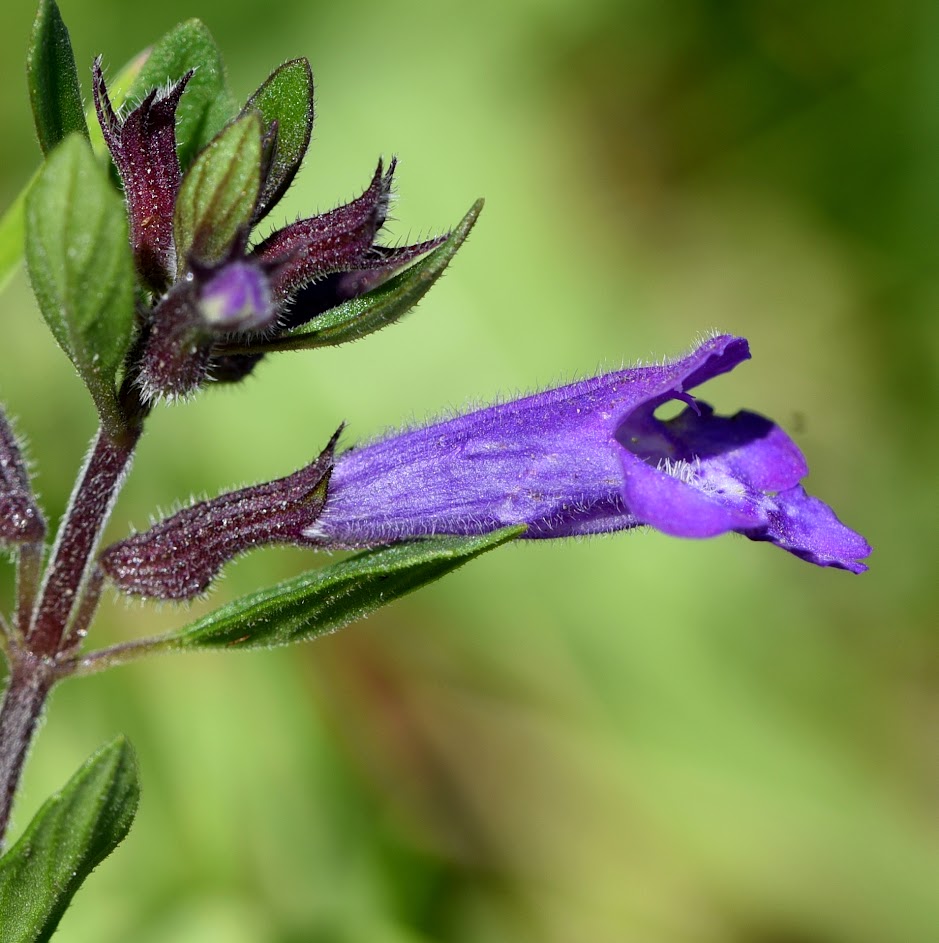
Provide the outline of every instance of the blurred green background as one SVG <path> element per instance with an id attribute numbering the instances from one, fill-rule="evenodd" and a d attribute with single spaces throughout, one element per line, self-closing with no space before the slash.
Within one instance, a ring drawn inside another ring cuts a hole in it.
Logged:
<path id="1" fill-rule="evenodd" d="M 99 51 L 113 70 L 184 17 L 203 17 L 226 53 L 233 89 L 245 98 L 278 62 L 303 54 L 313 62 L 318 106 L 312 151 L 278 218 L 330 208 L 363 188 L 380 154 L 401 157 L 393 236 L 405 239 L 448 227 L 481 194 L 489 201 L 476 231 L 447 276 L 405 323 L 348 348 L 270 358 L 247 383 L 156 414 L 113 522 L 113 538 L 190 496 L 287 473 L 313 457 L 342 419 L 351 439 L 450 408 L 684 350 L 711 327 L 749 336 L 754 361 L 710 385 L 704 396 L 725 412 L 746 406 L 773 416 L 792 431 L 813 466 L 809 486 L 875 546 L 871 572 L 861 577 L 814 568 L 770 547 L 731 537 L 697 544 L 645 532 L 567 544 L 510 546 L 359 625 L 310 646 L 261 654 L 160 659 L 61 687 L 32 754 L 16 818 L 17 829 L 100 743 L 123 730 L 138 748 L 144 786 L 139 818 L 128 840 L 85 886 L 56 938 L 71 943 L 417 943 L 423 941 L 650 943 L 898 943 L 939 940 L 939 644 L 936 637 L 937 298 L 936 221 L 939 217 L 939 6 L 924 0 L 769 2 L 738 0 L 528 0 L 494 3 L 167 0 L 132 11 L 119 0 L 61 0 L 83 77 Z M 47 512 L 60 514 L 94 423 L 87 398 L 39 319 L 21 273 L 0 308 L 0 396 L 30 443 Z M 0 120 L 4 129 L 0 198 L 9 203 L 38 163 L 22 68 L 33 5 L 17 0 L 0 11 Z M 207 607 L 151 609 L 108 599 L 94 634 L 99 644 L 176 626 Z M 263 551 L 231 567 L 212 604 L 320 563 L 306 552 Z"/>

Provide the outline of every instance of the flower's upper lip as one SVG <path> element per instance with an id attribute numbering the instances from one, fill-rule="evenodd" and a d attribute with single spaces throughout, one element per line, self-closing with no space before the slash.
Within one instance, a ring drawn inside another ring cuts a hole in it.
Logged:
<path id="1" fill-rule="evenodd" d="M 654 408 L 675 397 L 675 393 L 684 393 L 715 377 L 728 372 L 750 357 L 749 345 L 746 339 L 726 334 L 712 336 L 686 356 L 666 363 L 657 368 L 643 368 L 644 380 L 649 386 L 641 402 L 632 404 L 630 413 L 641 405 Z M 626 417 L 620 414 L 617 421 L 622 422 Z M 658 377 L 651 371 L 657 371 Z"/>

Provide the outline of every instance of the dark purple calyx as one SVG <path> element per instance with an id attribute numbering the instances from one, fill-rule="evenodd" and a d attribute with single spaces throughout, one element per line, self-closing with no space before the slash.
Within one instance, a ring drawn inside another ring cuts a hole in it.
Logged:
<path id="1" fill-rule="evenodd" d="M 41 542 L 45 534 L 45 522 L 33 496 L 25 463 L 20 449 L 2 410 L 0 408 L 0 545 Z"/>
<path id="2" fill-rule="evenodd" d="M 385 174 L 381 160 L 368 188 L 359 198 L 332 211 L 296 222 L 274 233 L 257 246 L 253 253 L 256 258 L 276 268 L 271 278 L 275 298 L 286 301 L 302 287 L 328 274 L 373 267 L 370 252 L 377 234 L 386 220 L 395 165 L 394 160 Z"/>
<path id="3" fill-rule="evenodd" d="M 192 266 L 161 300 L 153 312 L 138 372 L 142 398 L 147 402 L 162 398 L 173 400 L 190 395 L 212 375 L 212 351 L 219 343 L 234 339 L 241 344 L 270 328 L 277 316 L 268 278 L 262 266 L 253 261 L 234 257 L 215 267 Z"/>
<path id="4" fill-rule="evenodd" d="M 176 254 L 173 236 L 173 211 L 181 180 L 181 172 L 176 150 L 175 119 L 179 101 L 193 73 L 189 71 L 164 93 L 154 89 L 123 121 L 114 113 L 108 94 L 99 56 L 93 67 L 93 92 L 96 110 L 103 135 L 123 184 L 130 223 L 131 243 L 138 272 L 148 287 L 157 292 L 164 291 L 176 271 Z"/>
<path id="5" fill-rule="evenodd" d="M 125 593 L 160 599 L 189 599 L 204 593 L 224 565 L 233 558 L 253 548 L 269 544 L 310 544 L 302 532 L 319 517 L 325 503 L 334 460 L 334 452 L 340 429 L 315 461 L 292 475 L 267 483 L 224 494 L 214 499 L 198 503 L 162 521 L 147 531 L 110 546 L 101 554 L 100 565 L 109 578 Z"/>

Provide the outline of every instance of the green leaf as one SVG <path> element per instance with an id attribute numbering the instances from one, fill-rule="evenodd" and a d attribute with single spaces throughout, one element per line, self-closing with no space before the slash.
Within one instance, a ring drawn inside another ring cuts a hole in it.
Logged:
<path id="1" fill-rule="evenodd" d="M 515 538 L 525 531 L 525 527 L 514 527 L 475 537 L 436 537 L 365 552 L 324 569 L 292 579 L 234 602 L 175 634 L 161 639 L 160 649 L 223 648 L 259 648 L 305 641 L 332 632 L 443 576 L 482 554 Z"/>
<path id="2" fill-rule="evenodd" d="M 130 342 L 134 319 L 134 271 L 123 200 L 110 184 L 105 170 L 98 164 L 86 139 L 74 133 L 51 154 L 26 199 L 26 257 L 30 278 L 42 313 L 60 346 L 66 351 L 91 393 L 103 421 L 110 432 L 117 433 L 121 427 L 115 392 L 115 377 Z"/>
<path id="3" fill-rule="evenodd" d="M 197 153 L 208 144 L 237 112 L 238 107 L 228 88 L 225 67 L 220 53 L 212 35 L 199 19 L 191 19 L 178 25 L 156 43 L 128 90 L 127 100 L 140 101 L 153 89 L 178 80 L 191 68 L 196 71 L 181 99 L 177 112 L 177 152 L 183 169 L 189 166 Z"/>
<path id="4" fill-rule="evenodd" d="M 357 339 L 376 331 L 398 320 L 418 303 L 441 275 L 472 229 L 482 209 L 484 201 L 480 199 L 470 209 L 445 242 L 424 258 L 372 291 L 343 303 L 267 344 L 261 342 L 251 348 L 258 351 L 295 350 L 338 345 Z"/>
<path id="5" fill-rule="evenodd" d="M 23 258 L 25 233 L 25 221 L 24 210 L 27 193 L 33 181 L 25 187 L 0 219 L 0 292 L 4 289 L 17 270 Z"/>
<path id="6" fill-rule="evenodd" d="M 44 154 L 48 153 L 70 133 L 79 132 L 87 138 L 88 134 L 75 61 L 69 35 L 55 0 L 41 0 L 34 23 L 27 56 L 27 78 L 33 115 L 40 146 Z"/>
<path id="7" fill-rule="evenodd" d="M 267 133 L 276 120 L 277 124 L 276 142 L 269 172 L 260 199 L 255 221 L 265 215 L 287 190 L 301 164 L 310 141 L 313 122 L 313 78 L 309 63 L 305 58 L 288 61 L 276 70 L 249 99 L 242 113 L 256 110 L 261 114 L 263 135 Z"/>
<path id="8" fill-rule="evenodd" d="M 76 773 L 61 791 L 49 799 L 38 812 L 21 838 L 0 860 L 0 915 L 3 943 L 41 943 L 50 939 L 76 891 L 95 867 L 109 855 L 128 833 L 138 807 L 139 789 L 135 758 L 131 745 L 123 738 L 118 738 L 95 753 Z"/>
<path id="9" fill-rule="evenodd" d="M 249 226 L 256 202 L 260 183 L 260 117 L 253 111 L 229 125 L 201 152 L 184 177 L 178 194 L 174 218 L 174 234 L 180 266 L 184 266 L 190 253 L 203 263 L 217 262 L 226 255 L 236 236 Z"/>

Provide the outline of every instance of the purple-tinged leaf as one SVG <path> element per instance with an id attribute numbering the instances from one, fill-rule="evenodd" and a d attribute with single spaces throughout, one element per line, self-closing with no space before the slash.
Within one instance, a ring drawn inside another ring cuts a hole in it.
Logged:
<path id="1" fill-rule="evenodd" d="M 0 545 L 12 543 L 32 543 L 41 541 L 45 533 L 45 521 L 32 492 L 26 465 L 15 437 L 0 407 Z"/>
<path id="2" fill-rule="evenodd" d="M 176 271 L 176 250 L 173 231 L 173 212 L 181 182 L 181 172 L 177 156 L 175 124 L 178 104 L 194 72 L 189 71 L 162 96 L 153 89 L 122 122 L 116 115 L 110 101 L 99 58 L 93 64 L 93 90 L 96 109 L 104 138 L 122 180 L 129 215 L 131 243 L 138 272 L 148 287 L 158 292 L 166 288 Z"/>
<path id="3" fill-rule="evenodd" d="M 158 599 L 188 599 L 204 593 L 223 566 L 238 555 L 265 544 L 304 544 L 303 531 L 320 513 L 327 493 L 338 431 L 316 461 L 290 476 L 271 482 L 246 488 L 198 503 L 177 513 L 144 532 L 112 545 L 101 554 L 100 565 L 106 574 L 123 592 Z"/>

